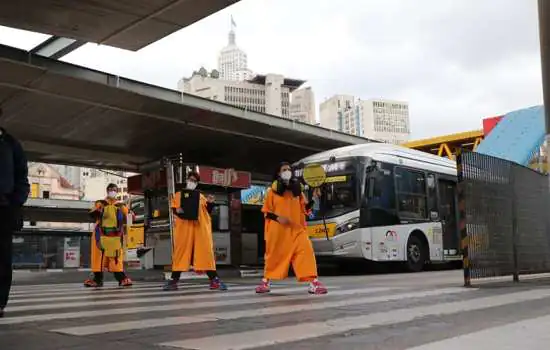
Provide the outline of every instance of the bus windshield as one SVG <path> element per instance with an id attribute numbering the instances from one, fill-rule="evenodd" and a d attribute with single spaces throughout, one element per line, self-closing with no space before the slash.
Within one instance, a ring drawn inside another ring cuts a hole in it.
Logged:
<path id="1" fill-rule="evenodd" d="M 330 218 L 345 214 L 358 208 L 358 203 L 357 192 L 358 194 L 356 177 L 353 173 L 352 174 L 337 176 L 327 178 L 327 182 L 322 189 L 321 201 L 314 203 L 312 210 L 312 214 L 308 217 L 308 221 L 313 221 L 322 219 L 324 213 L 325 218 Z M 313 189 L 308 189 L 308 200 L 312 200 Z"/>

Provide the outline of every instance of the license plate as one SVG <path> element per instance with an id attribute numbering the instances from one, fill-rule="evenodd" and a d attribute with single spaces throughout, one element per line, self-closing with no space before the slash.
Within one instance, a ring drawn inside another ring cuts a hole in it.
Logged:
<path id="1" fill-rule="evenodd" d="M 328 238 L 333 237 L 336 229 L 336 224 L 332 223 L 328 223 L 325 230 L 325 225 L 322 224 L 309 226 L 307 227 L 307 231 L 310 238 L 326 238 L 327 234 L 327 230 L 328 232 Z"/>

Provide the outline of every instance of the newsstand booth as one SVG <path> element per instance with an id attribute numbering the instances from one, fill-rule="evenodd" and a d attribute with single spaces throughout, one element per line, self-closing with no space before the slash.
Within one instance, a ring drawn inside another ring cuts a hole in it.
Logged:
<path id="1" fill-rule="evenodd" d="M 205 195 L 211 194 L 215 196 L 215 205 L 211 214 L 212 220 L 212 228 L 216 260 L 217 265 L 241 265 L 241 253 L 242 210 L 241 199 L 241 190 L 249 188 L 251 183 L 251 173 L 231 169 L 223 169 L 182 162 L 182 160 L 165 158 L 159 168 L 128 178 L 128 192 L 133 195 L 143 195 L 145 204 L 144 225 L 145 246 L 152 249 L 142 257 L 144 269 L 164 269 L 169 270 L 171 266 L 172 230 L 173 215 L 170 209 L 170 200 L 175 192 L 184 188 L 188 172 L 192 170 L 197 171 L 200 175 L 200 181 L 197 188 Z"/>

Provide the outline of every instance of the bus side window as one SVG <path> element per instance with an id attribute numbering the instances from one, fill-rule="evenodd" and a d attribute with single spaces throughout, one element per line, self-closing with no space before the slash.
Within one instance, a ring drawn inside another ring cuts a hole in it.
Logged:
<path id="1" fill-rule="evenodd" d="M 399 224 L 400 222 L 395 209 L 395 187 L 391 169 L 385 167 L 374 172 L 371 171 L 367 173 L 367 184 L 365 189 L 366 207 L 364 213 L 363 227 L 376 227 L 394 225 Z"/>
<path id="2" fill-rule="evenodd" d="M 427 207 L 427 199 L 426 178 L 424 173 L 422 172 L 396 167 L 395 171 L 397 199 L 398 203 L 399 216 L 405 219 L 426 220 L 428 218 Z"/>
<path id="3" fill-rule="evenodd" d="M 369 173 L 367 182 L 366 195 L 370 207 L 376 207 L 391 211 L 395 209 L 395 192 L 393 178 L 391 175 L 391 171 L 387 170 L 382 170 Z"/>

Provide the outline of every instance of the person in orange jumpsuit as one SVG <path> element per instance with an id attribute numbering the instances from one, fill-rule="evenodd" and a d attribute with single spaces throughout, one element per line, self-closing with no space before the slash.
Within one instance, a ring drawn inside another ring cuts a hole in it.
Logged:
<path id="1" fill-rule="evenodd" d="M 266 194 L 262 211 L 265 217 L 265 239 L 266 247 L 265 258 L 264 277 L 261 282 L 256 288 L 256 293 L 270 293 L 272 280 L 281 280 L 287 278 L 291 263 L 298 282 L 309 282 L 309 294 L 327 294 L 327 289 L 318 279 L 317 266 L 314 251 L 306 229 L 306 216 L 311 207 L 302 192 L 302 186 L 298 179 L 293 178 L 290 163 L 282 163 L 278 169 L 276 179 Z"/>
<path id="2" fill-rule="evenodd" d="M 103 287 L 103 271 L 106 270 L 113 273 L 120 286 L 127 287 L 132 286 L 132 280 L 124 273 L 124 251 L 123 247 L 124 233 L 127 215 L 129 215 L 129 211 L 126 205 L 117 201 L 116 196 L 118 192 L 118 187 L 114 184 L 107 185 L 107 197 L 103 200 L 96 201 L 93 208 L 91 209 L 90 214 L 96 221 L 93 233 L 91 239 L 91 265 L 92 277 L 84 282 L 85 287 Z"/>
<path id="3" fill-rule="evenodd" d="M 198 197 L 198 214 L 196 219 L 185 218 L 184 210 L 182 207 L 182 191 L 176 192 L 172 200 L 171 205 L 174 216 L 174 225 L 172 239 L 172 272 L 171 279 L 166 282 L 163 290 L 177 290 L 181 272 L 189 271 L 191 264 L 195 272 L 201 273 L 206 272 L 210 280 L 210 290 L 227 290 L 227 286 L 222 282 L 216 271 L 216 265 L 214 251 L 212 232 L 212 226 L 210 214 L 214 207 L 214 197 L 210 196 L 206 197 L 195 189 L 200 179 L 198 172 L 189 172 L 187 176 L 186 185 L 186 195 L 193 191 Z"/>

